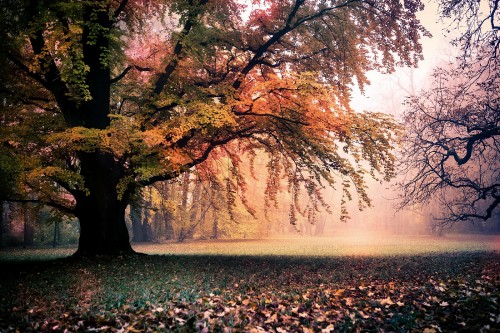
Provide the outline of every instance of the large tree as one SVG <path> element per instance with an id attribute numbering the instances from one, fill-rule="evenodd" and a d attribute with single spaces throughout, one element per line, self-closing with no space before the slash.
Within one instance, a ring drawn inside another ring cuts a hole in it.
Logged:
<path id="1" fill-rule="evenodd" d="M 440 224 L 447 225 L 463 220 L 484 221 L 498 216 L 500 203 L 500 62 L 498 58 L 500 43 L 499 0 L 481 1 L 464 0 L 460 1 L 440 0 L 441 16 L 452 19 L 451 27 L 455 25 L 461 29 L 462 33 L 452 41 L 460 50 L 459 56 L 445 68 L 437 68 L 434 72 L 434 80 L 429 90 L 425 90 L 409 98 L 407 102 L 407 109 L 404 116 L 407 130 L 404 142 L 403 163 L 407 176 L 402 184 L 403 194 L 402 206 L 409 206 L 418 203 L 439 202 L 441 214 L 435 217 Z"/>
<path id="2" fill-rule="evenodd" d="M 32 198 L 74 214 L 79 219 L 81 232 L 77 254 L 132 252 L 124 220 L 125 208 L 138 188 L 175 177 L 206 160 L 218 149 L 232 157 L 235 171 L 240 155 L 270 154 L 267 197 L 274 197 L 282 175 L 288 177 L 291 191 L 296 193 L 301 183 L 313 197 L 321 183 L 334 184 L 337 178 L 349 198 L 349 185 L 354 187 L 362 201 L 368 202 L 363 175 L 381 173 L 385 178 L 393 176 L 394 158 L 390 150 L 396 127 L 390 118 L 380 114 L 355 113 L 349 107 L 351 86 L 356 83 L 362 88 L 367 82 L 364 72 L 374 69 L 391 71 L 396 64 L 415 65 L 421 56 L 420 34 L 426 33 L 414 14 L 423 7 L 420 0 L 286 0 L 257 2 L 247 18 L 244 2 L 228 0 L 108 1 L 8 1 L 2 1 L 0 72 L 2 76 L 0 84 L 2 119 L 1 135 L 3 148 L 20 160 L 17 174 L 23 190 Z"/>

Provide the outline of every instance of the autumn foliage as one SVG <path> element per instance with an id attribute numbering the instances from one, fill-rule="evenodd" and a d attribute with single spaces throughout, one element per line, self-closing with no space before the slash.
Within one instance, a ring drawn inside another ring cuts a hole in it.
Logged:
<path id="1" fill-rule="evenodd" d="M 80 254 L 131 251 L 124 222 L 125 209 L 134 193 L 141 187 L 176 177 L 190 169 L 222 154 L 231 158 L 235 171 L 243 156 L 269 155 L 268 193 L 271 200 L 277 191 L 277 179 L 286 178 L 292 193 L 298 193 L 301 187 L 320 202 L 320 186 L 339 184 L 348 200 L 356 192 L 361 203 L 369 204 L 364 176 L 390 178 L 394 172 L 394 159 L 391 150 L 398 129 L 392 119 L 384 115 L 353 112 L 349 106 L 351 87 L 356 83 L 362 88 L 368 83 L 365 72 L 372 69 L 391 71 L 396 64 L 415 65 L 421 56 L 420 36 L 425 32 L 414 14 L 423 7 L 419 0 L 403 1 L 307 1 L 303 0 L 244 3 L 227 0 L 122 1 L 8 1 L 3 3 L 1 62 L 2 125 L 1 130 L 2 152 L 9 156 L 2 167 L 19 189 L 2 199 L 38 200 L 77 216 L 81 225 Z"/>

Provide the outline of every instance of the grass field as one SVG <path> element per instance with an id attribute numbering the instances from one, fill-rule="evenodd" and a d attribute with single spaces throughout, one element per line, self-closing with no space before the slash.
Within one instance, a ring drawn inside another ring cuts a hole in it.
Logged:
<path id="1" fill-rule="evenodd" d="M 451 236 L 440 238 L 421 236 L 377 237 L 340 235 L 332 238 L 307 238 L 228 241 L 200 241 L 183 244 L 137 245 L 135 250 L 152 255 L 78 260 L 64 259 L 74 248 L 0 251 L 0 332 L 56 331 L 141 332 L 145 331 L 212 332 L 270 331 L 277 332 L 498 332 L 500 325 L 499 295 L 500 279 L 500 236 Z"/>
<path id="2" fill-rule="evenodd" d="M 198 241 L 187 244 L 179 243 L 174 243 L 151 245 L 134 245 L 135 249 L 140 252 L 150 254 L 182 254 L 205 255 L 230 255 L 243 256 L 248 255 L 326 257 L 359 256 L 379 256 L 410 255 L 436 253 L 455 252 L 500 251 L 500 235 L 450 235 L 445 237 L 425 236 L 410 236 L 386 235 L 374 236 L 367 233 L 346 233 L 331 237 L 313 237 L 275 238 L 260 240 L 231 240 L 214 242 L 210 241 Z"/>

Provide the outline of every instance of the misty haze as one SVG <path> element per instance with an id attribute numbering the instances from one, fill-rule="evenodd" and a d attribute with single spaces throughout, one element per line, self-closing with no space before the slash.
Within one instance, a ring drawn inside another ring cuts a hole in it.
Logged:
<path id="1" fill-rule="evenodd" d="M 250 0 L 1 0 L 0 5 L 0 317 L 0 332 L 425 332 L 498 332 L 500 289 L 500 4 L 499 0 Z"/>

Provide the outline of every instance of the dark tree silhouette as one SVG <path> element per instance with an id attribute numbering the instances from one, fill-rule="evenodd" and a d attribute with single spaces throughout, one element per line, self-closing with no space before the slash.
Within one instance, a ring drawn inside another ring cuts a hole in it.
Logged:
<path id="1" fill-rule="evenodd" d="M 499 1 L 455 1 L 441 0 L 440 4 L 443 17 L 453 18 L 453 25 L 460 25 L 463 30 L 463 34 L 451 42 L 461 48 L 461 55 L 447 69 L 439 68 L 434 71 L 434 80 L 430 89 L 408 99 L 406 112 L 404 118 L 407 130 L 404 140 L 403 165 L 406 177 L 401 185 L 403 192 L 402 199 L 402 207 L 407 207 L 416 203 L 438 200 L 441 207 L 442 214 L 436 218 L 444 224 L 464 220 L 487 220 L 497 215 L 500 202 L 500 78 L 498 54 L 499 50 Z M 483 9 L 489 9 L 484 15 Z"/>

